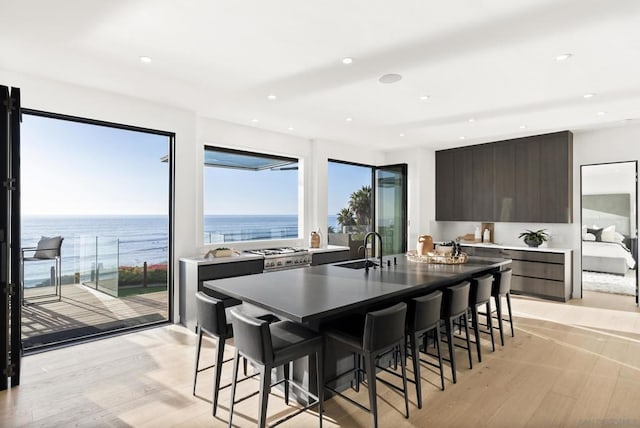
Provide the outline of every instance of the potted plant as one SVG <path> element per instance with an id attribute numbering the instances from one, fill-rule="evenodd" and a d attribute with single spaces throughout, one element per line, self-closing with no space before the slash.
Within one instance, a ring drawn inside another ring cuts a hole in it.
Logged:
<path id="1" fill-rule="evenodd" d="M 524 242 L 530 247 L 537 247 L 544 242 L 548 241 L 549 235 L 544 231 L 547 229 L 541 229 L 536 231 L 527 230 L 519 235 L 519 238 L 524 238 Z"/>

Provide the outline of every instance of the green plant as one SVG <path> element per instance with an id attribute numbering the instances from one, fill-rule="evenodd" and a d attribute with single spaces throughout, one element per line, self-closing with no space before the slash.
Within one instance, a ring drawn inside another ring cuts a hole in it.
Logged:
<path id="1" fill-rule="evenodd" d="M 536 243 L 539 245 L 544 242 L 548 241 L 549 235 L 544 231 L 547 229 L 542 229 L 534 231 L 527 230 L 519 235 L 519 238 L 524 238 L 525 243 L 531 242 Z"/>

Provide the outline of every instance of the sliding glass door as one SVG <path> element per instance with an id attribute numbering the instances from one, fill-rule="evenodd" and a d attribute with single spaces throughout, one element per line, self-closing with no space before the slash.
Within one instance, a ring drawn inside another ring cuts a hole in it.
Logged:
<path id="1" fill-rule="evenodd" d="M 170 319 L 171 237 L 171 179 L 173 134 L 169 133 L 30 110 L 23 113 L 21 159 L 22 203 L 21 232 L 22 343 L 27 351 L 140 326 L 166 322 Z"/>
<path id="2" fill-rule="evenodd" d="M 349 246 L 351 259 L 364 257 L 363 246 L 363 239 L 366 233 L 373 231 L 380 233 L 383 243 L 383 255 L 405 253 L 407 245 L 407 165 L 403 164 L 378 167 L 330 160 L 328 171 L 328 225 L 328 244 Z M 371 255 L 377 254 L 376 243 L 367 242 L 372 245 L 369 249 Z"/>

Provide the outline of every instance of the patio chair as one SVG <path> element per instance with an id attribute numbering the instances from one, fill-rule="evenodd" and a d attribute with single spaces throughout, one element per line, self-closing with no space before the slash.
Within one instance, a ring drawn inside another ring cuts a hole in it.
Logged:
<path id="1" fill-rule="evenodd" d="M 36 247 L 26 247 L 21 249 L 21 280 L 22 304 L 24 305 L 25 301 L 24 296 L 24 277 L 25 263 L 32 262 L 53 261 L 53 273 L 50 280 L 50 284 L 54 287 L 54 293 L 34 296 L 28 296 L 32 299 L 35 298 L 37 299 L 49 297 L 56 297 L 59 302 L 61 299 L 61 283 L 62 279 L 61 266 L 61 248 L 64 238 L 60 236 L 50 237 L 42 236 Z"/>

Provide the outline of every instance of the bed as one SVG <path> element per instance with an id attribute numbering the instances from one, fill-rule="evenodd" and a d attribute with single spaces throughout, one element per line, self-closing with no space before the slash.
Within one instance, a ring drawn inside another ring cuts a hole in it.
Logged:
<path id="1" fill-rule="evenodd" d="M 589 271 L 625 275 L 628 270 L 636 268 L 636 261 L 631 249 L 635 249 L 635 239 L 631 239 L 630 233 L 632 229 L 631 214 L 631 199 L 630 194 L 597 194 L 597 195 L 582 195 L 582 270 Z"/>
<path id="2" fill-rule="evenodd" d="M 583 241 L 582 246 L 582 270 L 625 275 L 628 270 L 635 268 L 636 263 L 631 253 L 624 243 L 595 241 Z"/>

